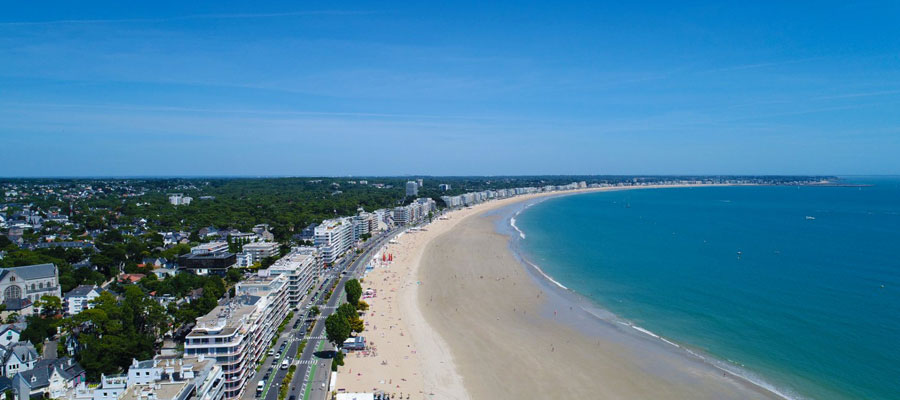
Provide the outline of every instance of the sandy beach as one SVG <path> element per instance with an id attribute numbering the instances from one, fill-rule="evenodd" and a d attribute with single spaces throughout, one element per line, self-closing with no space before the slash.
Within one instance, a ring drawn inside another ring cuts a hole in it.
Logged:
<path id="1" fill-rule="evenodd" d="M 349 392 L 385 391 L 417 399 L 577 398 L 606 399 L 652 398 L 657 399 L 739 399 L 774 398 L 772 394 L 696 359 L 689 358 L 656 340 L 628 333 L 588 313 L 518 260 L 510 248 L 508 235 L 497 232 L 497 210 L 541 196 L 531 195 L 490 202 L 447 214 L 448 219 L 436 220 L 422 231 L 406 233 L 384 249 L 395 261 L 375 268 L 363 281 L 363 287 L 376 290 L 376 297 L 366 300 L 370 305 L 364 334 L 372 347 L 368 354 L 352 353 L 339 371 L 337 389 Z"/>

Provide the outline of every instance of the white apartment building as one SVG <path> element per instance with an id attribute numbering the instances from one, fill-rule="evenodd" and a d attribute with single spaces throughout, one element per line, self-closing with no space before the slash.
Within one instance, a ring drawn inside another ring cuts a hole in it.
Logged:
<path id="1" fill-rule="evenodd" d="M 184 358 L 158 356 L 154 359 L 142 361 L 134 360 L 126 374 L 120 375 L 102 376 L 100 385 L 91 388 L 82 382 L 65 396 L 71 400 L 186 400 L 190 399 L 205 400 L 222 400 L 224 392 L 224 378 L 221 367 L 212 359 L 201 356 Z"/>
<path id="2" fill-rule="evenodd" d="M 404 207 L 397 207 L 392 210 L 392 218 L 395 225 L 400 226 L 404 226 L 408 224 L 410 220 L 410 211 L 408 207 L 402 206 Z"/>
<path id="3" fill-rule="evenodd" d="M 418 195 L 419 184 L 415 181 L 408 181 L 405 186 L 405 192 L 407 197 L 413 197 Z"/>
<path id="4" fill-rule="evenodd" d="M 191 254 L 214 254 L 227 252 L 229 248 L 228 242 L 211 242 L 209 243 L 203 243 L 195 247 L 191 248 Z"/>
<path id="5" fill-rule="evenodd" d="M 326 220 L 316 227 L 314 233 L 314 244 L 322 251 L 323 261 L 327 264 L 331 264 L 350 249 L 355 242 L 353 239 L 353 226 L 349 218 Z"/>
<path id="6" fill-rule="evenodd" d="M 237 253 L 236 256 L 236 266 L 240 268 L 245 268 L 249 267 L 253 265 L 253 259 L 252 255 L 245 253 Z"/>
<path id="7" fill-rule="evenodd" d="M 205 400 L 221 400 L 224 394 L 224 377 L 221 366 L 217 365 L 215 360 L 202 356 L 185 358 L 163 357 L 159 356 L 155 359 L 142 361 L 134 360 L 128 371 L 127 386 L 124 392 L 119 396 L 119 400 L 186 400 L 190 399 Z"/>
<path id="8" fill-rule="evenodd" d="M 418 198 L 407 206 L 397 207 L 392 210 L 393 222 L 398 226 L 413 225 L 424 221 L 427 217 L 429 213 L 436 209 L 436 204 L 431 198 Z"/>
<path id="9" fill-rule="evenodd" d="M 353 235 L 354 241 L 358 241 L 362 235 L 370 233 L 378 229 L 377 222 L 374 215 L 366 212 L 361 211 L 358 215 L 352 218 L 353 229 L 354 229 Z"/>
<path id="10" fill-rule="evenodd" d="M 257 362 L 261 359 L 266 348 L 274 336 L 277 328 L 288 313 L 288 275 L 268 276 L 267 270 L 259 275 L 241 282 L 235 286 L 236 296 L 224 304 L 217 306 L 208 314 L 197 319 L 196 325 L 186 338 L 184 348 L 186 357 L 197 357 L 201 356 L 213 358 L 221 368 L 224 375 L 224 399 L 228 400 L 240 398 L 246 387 L 247 382 L 254 372 Z"/>
<path id="11" fill-rule="evenodd" d="M 242 246 L 242 252 L 250 256 L 250 265 L 259 262 L 268 257 L 277 257 L 279 254 L 279 244 L 272 242 L 256 242 L 254 243 L 249 243 Z"/>
<path id="12" fill-rule="evenodd" d="M 316 247 L 312 246 L 294 246 L 291 250 L 292 253 L 308 255 L 312 256 L 314 260 L 314 266 L 315 270 L 321 272 L 324 267 L 324 261 L 321 253 Z"/>
<path id="13" fill-rule="evenodd" d="M 65 311 L 67 315 L 76 315 L 85 309 L 93 308 L 93 306 L 90 302 L 100 296 L 101 289 L 95 285 L 81 285 L 66 293 L 64 300 Z"/>
<path id="14" fill-rule="evenodd" d="M 277 261 L 267 269 L 272 276 L 283 275 L 287 277 L 288 302 L 290 306 L 295 306 L 303 300 L 318 279 L 321 269 L 316 256 L 314 253 L 304 251 L 296 252 L 293 251 Z"/>
<path id="15" fill-rule="evenodd" d="M 177 206 L 182 205 L 189 205 L 194 198 L 180 194 L 173 194 L 169 196 L 169 200 L 170 204 Z"/>
<path id="16" fill-rule="evenodd" d="M 127 387 L 127 383 L 128 379 L 126 375 L 101 375 L 101 382 L 99 386 L 94 387 L 90 387 L 84 382 L 79 383 L 70 397 L 73 400 L 118 400 L 120 396 L 124 393 Z"/>

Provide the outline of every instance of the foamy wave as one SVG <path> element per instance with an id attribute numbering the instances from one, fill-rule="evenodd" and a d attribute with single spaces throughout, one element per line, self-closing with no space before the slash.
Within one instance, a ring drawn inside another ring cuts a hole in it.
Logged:
<path id="1" fill-rule="evenodd" d="M 776 387 L 763 379 L 743 368 L 743 364 L 732 361 L 726 362 L 717 359 L 704 356 L 704 355 L 682 346 L 648 330 L 629 322 L 617 321 L 621 325 L 627 326 L 641 333 L 680 349 L 710 365 L 724 372 L 734 375 L 770 392 L 781 398 L 788 400 L 802 400 L 806 398 L 798 395 Z"/>
<path id="2" fill-rule="evenodd" d="M 516 226 L 516 220 L 513 216 L 511 219 L 510 217 L 510 225 L 518 232 L 520 237 L 523 239 L 525 239 L 526 235 Z"/>
<path id="3" fill-rule="evenodd" d="M 565 290 L 569 290 L 568 288 L 557 281 L 543 271 L 540 267 L 533 263 L 529 262 L 527 263 L 530 265 L 537 271 L 546 279 L 561 288 Z"/>

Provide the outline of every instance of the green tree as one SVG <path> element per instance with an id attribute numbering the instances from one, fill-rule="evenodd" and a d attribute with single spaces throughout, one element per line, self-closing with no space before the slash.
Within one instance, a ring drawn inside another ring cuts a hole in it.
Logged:
<path id="1" fill-rule="evenodd" d="M 348 321 L 352 332 L 357 334 L 363 332 L 364 328 L 364 323 L 362 319 L 357 316 L 357 317 L 353 318 Z"/>
<path id="2" fill-rule="evenodd" d="M 335 313 L 339 315 L 343 318 L 349 321 L 354 318 L 358 316 L 356 308 L 352 305 L 348 303 L 344 303 L 336 309 Z"/>
<path id="3" fill-rule="evenodd" d="M 362 289 L 360 284 L 357 279 L 352 279 L 347 281 L 344 287 L 348 303 L 349 303 L 355 307 L 359 301 L 362 294 Z"/>
<path id="4" fill-rule="evenodd" d="M 344 353 L 341 351 L 337 351 L 335 355 L 334 360 L 331 366 L 331 370 L 333 371 L 337 371 L 337 367 L 339 366 L 343 366 L 344 364 Z"/>
<path id="5" fill-rule="evenodd" d="M 59 324 L 60 320 L 53 318 L 45 318 L 35 315 L 26 317 L 27 327 L 22 332 L 20 339 L 29 341 L 36 346 L 44 342 L 44 340 L 53 336 L 56 332 L 56 328 Z"/>
<path id="6" fill-rule="evenodd" d="M 40 308 L 43 315 L 56 315 L 62 312 L 62 302 L 60 298 L 55 296 L 47 295 L 42 295 L 39 301 L 35 302 L 34 306 Z"/>
<path id="7" fill-rule="evenodd" d="M 231 283 L 236 283 L 242 280 L 243 276 L 243 275 L 239 269 L 234 268 L 227 270 L 226 276 L 226 280 Z"/>
<path id="8" fill-rule="evenodd" d="M 347 338 L 349 338 L 351 332 L 351 328 L 347 320 L 339 314 L 335 313 L 325 319 L 326 336 L 331 343 L 336 347 L 340 347 Z"/>

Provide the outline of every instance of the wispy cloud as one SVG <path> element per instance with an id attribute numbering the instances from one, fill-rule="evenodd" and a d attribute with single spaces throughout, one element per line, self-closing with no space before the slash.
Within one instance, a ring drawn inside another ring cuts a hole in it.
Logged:
<path id="1" fill-rule="evenodd" d="M 116 110 L 123 111 L 164 112 L 201 113 L 214 114 L 239 114 L 269 116 L 323 116 L 346 117 L 374 118 L 413 119 L 469 120 L 476 121 L 496 121 L 511 120 L 509 118 L 486 116 L 439 115 L 363 112 L 318 111 L 304 110 L 275 110 L 241 109 L 228 108 L 224 109 L 210 108 L 181 107 L 165 106 L 144 106 L 97 104 L 34 103 L 4 103 L 0 102 L 0 106 L 9 108 L 17 107 L 84 109 Z"/>
<path id="2" fill-rule="evenodd" d="M 808 57 L 810 58 L 805 58 L 790 60 L 786 60 L 765 62 L 751 63 L 727 66 L 699 71 L 696 73 L 712 73 L 736 71 L 777 67 L 787 65 L 804 63 L 823 59 L 823 57 Z"/>
<path id="3" fill-rule="evenodd" d="M 152 18 L 130 18 L 108 19 L 73 19 L 38 21 L 12 21 L 0 22 L 0 26 L 25 26 L 48 25 L 83 24 L 114 23 L 156 23 L 195 20 L 236 19 L 253 19 L 276 18 L 311 16 L 323 16 L 360 15 L 373 14 L 369 11 L 322 10 L 315 10 L 311 11 L 276 12 L 270 13 L 236 13 L 214 14 L 198 14 L 179 16 Z"/>
<path id="4" fill-rule="evenodd" d="M 855 93 L 851 93 L 835 95 L 817 97 L 814 99 L 819 100 L 843 99 L 852 98 L 869 97 L 880 96 L 886 96 L 900 94 L 900 90 L 885 90 L 881 91 L 865 92 Z"/>

